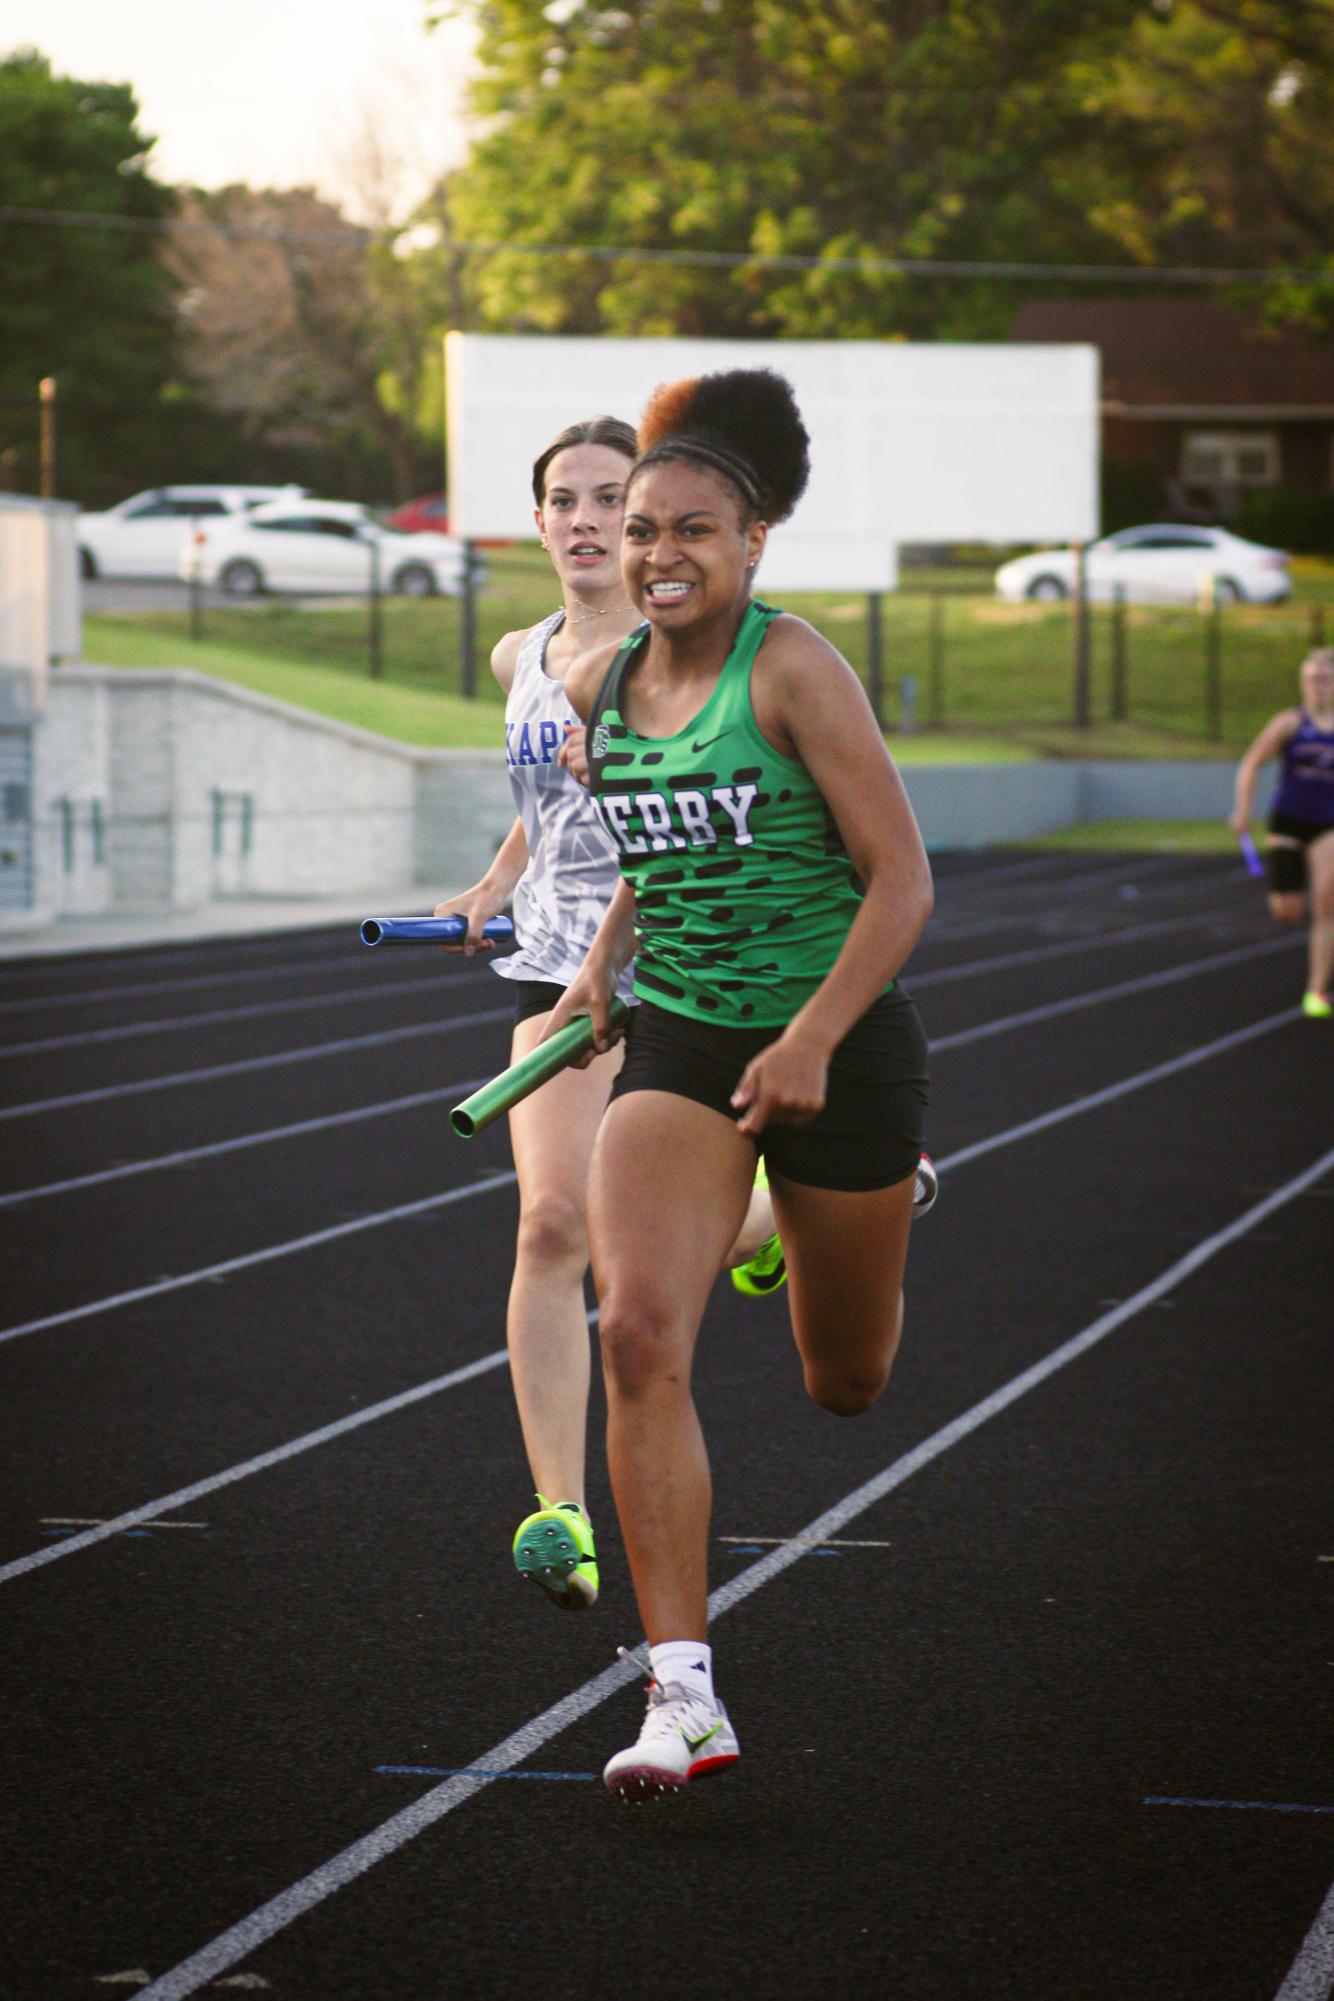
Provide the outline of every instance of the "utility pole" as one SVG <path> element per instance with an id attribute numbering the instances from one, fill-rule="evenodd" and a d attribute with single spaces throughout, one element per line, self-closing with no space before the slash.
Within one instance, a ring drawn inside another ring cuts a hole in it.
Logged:
<path id="1" fill-rule="evenodd" d="M 40 492 L 43 500 L 56 498 L 57 476 L 57 378 L 48 376 L 41 379 L 39 386 L 40 412 Z"/>
<path id="2" fill-rule="evenodd" d="M 1090 658 L 1086 553 L 1086 545 L 1080 542 L 1077 546 L 1076 584 L 1073 630 L 1074 641 L 1072 723 L 1075 730 L 1086 730 L 1090 724 Z"/>

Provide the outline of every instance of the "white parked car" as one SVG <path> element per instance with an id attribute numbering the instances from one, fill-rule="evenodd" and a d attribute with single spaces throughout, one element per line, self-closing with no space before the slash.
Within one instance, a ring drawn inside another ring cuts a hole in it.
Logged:
<path id="1" fill-rule="evenodd" d="M 263 504 L 242 516 L 202 523 L 180 554 L 179 574 L 244 598 L 268 590 L 361 595 L 371 588 L 372 565 L 378 555 L 381 589 L 413 597 L 458 593 L 462 586 L 466 550 L 460 538 L 435 532 L 402 533 L 382 523 L 360 504 L 308 499 Z"/>
<path id="2" fill-rule="evenodd" d="M 1120 589 L 1127 603 L 1196 604 L 1211 589 L 1217 602 L 1273 603 L 1289 597 L 1292 587 L 1287 554 L 1213 527 L 1161 524 L 1126 529 L 1087 546 L 1086 581 L 1090 599 L 1112 602 Z M 1078 561 L 1073 548 L 1044 550 L 1006 562 L 994 573 L 996 594 L 1007 600 L 1057 601 L 1074 595 Z"/>
<path id="3" fill-rule="evenodd" d="M 296 486 L 170 485 L 137 494 L 106 511 L 80 513 L 77 532 L 82 576 L 175 579 L 181 551 L 193 523 L 203 519 L 237 516 L 263 502 L 300 495 L 304 490 Z"/>

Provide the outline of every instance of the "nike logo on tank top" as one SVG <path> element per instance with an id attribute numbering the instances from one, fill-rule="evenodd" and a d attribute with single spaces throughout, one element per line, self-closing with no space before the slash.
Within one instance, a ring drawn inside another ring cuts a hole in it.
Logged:
<path id="1" fill-rule="evenodd" d="M 750 696 L 751 666 L 777 609 L 757 600 L 749 604 L 715 689 L 686 728 L 667 738 L 645 738 L 628 728 L 621 707 L 623 686 L 648 636 L 641 630 L 625 640 L 608 670 L 591 713 L 588 739 L 594 804 L 636 894 L 638 942 L 634 991 L 670 1011 L 735 1027 L 781 1026 L 788 1022 L 830 971 L 862 901 L 855 873 L 828 805 L 805 766 L 773 749 L 756 724 Z"/>

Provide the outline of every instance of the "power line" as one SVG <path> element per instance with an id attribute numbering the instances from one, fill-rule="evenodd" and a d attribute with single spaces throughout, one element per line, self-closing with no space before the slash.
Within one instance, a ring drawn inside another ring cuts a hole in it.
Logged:
<path id="1" fill-rule="evenodd" d="M 1322 285 L 1334 283 L 1334 271 L 1284 267 L 1151 266 L 909 258 L 873 254 L 831 258 L 817 255 L 583 244 L 471 241 L 442 238 L 442 246 L 452 254 L 468 257 L 514 256 L 553 259 L 580 259 L 609 263 L 632 262 L 689 268 L 750 269 L 783 272 L 813 271 L 867 275 L 979 278 L 1025 281 L 1071 281 L 1210 286 L 1259 285 Z M 364 243 L 395 238 L 405 230 L 356 228 L 305 229 L 259 223 L 232 223 L 0 206 L 0 222 L 48 228 L 97 229 L 146 234 L 184 233 L 276 242 L 329 242 Z"/>

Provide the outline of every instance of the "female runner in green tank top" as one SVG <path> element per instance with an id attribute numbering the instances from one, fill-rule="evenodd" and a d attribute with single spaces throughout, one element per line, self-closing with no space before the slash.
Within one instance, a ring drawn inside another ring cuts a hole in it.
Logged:
<path id="1" fill-rule="evenodd" d="M 791 1321 L 809 1395 L 835 1414 L 863 1412 L 885 1388 L 902 1327 L 902 1288 L 926 1094 L 925 1043 L 911 1003 L 894 984 L 932 908 L 930 871 L 909 803 L 858 679 L 835 649 L 803 622 L 751 600 L 751 582 L 770 525 L 792 511 L 807 476 L 807 438 L 787 382 L 767 371 L 736 371 L 660 389 L 649 405 L 626 492 L 621 561 L 627 590 L 649 630 L 575 662 L 565 687 L 587 724 L 593 794 L 618 850 L 623 878 L 583 968 L 550 1019 L 548 1034 L 581 1009 L 592 1014 L 599 1050 L 613 1045 L 608 1010 L 618 971 L 636 950 L 637 1009 L 592 1161 L 588 1213 L 607 1394 L 609 1468 L 654 1675 L 639 1742 L 609 1760 L 605 1782 L 622 1798 L 670 1792 L 738 1757 L 736 1734 L 714 1691 L 707 1635 L 708 1459 L 690 1388 L 691 1357 L 708 1294 L 747 1206 L 758 1150 L 764 1153 L 788 1272 Z"/>

